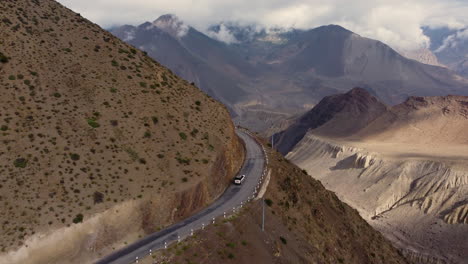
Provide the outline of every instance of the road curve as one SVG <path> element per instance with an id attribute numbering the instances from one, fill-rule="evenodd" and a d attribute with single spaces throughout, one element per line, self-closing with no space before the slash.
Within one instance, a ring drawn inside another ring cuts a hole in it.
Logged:
<path id="1" fill-rule="evenodd" d="M 234 208 L 238 208 L 241 202 L 245 204 L 248 199 L 252 197 L 255 190 L 262 176 L 265 162 L 265 155 L 261 147 L 250 135 L 240 130 L 235 131 L 244 142 L 246 149 L 246 156 L 243 166 L 238 174 L 245 174 L 246 178 L 241 186 L 230 185 L 222 195 L 222 196 L 206 208 L 194 215 L 161 231 L 151 234 L 144 238 L 97 261 L 96 264 L 124 264 L 135 263 L 137 257 L 141 259 L 149 254 L 150 250 L 154 251 L 165 247 L 165 241 L 168 245 L 180 238 L 184 238 L 191 234 L 192 230 L 197 230 L 204 226 L 212 223 L 213 219 L 223 215 L 224 213 L 231 214 Z"/>

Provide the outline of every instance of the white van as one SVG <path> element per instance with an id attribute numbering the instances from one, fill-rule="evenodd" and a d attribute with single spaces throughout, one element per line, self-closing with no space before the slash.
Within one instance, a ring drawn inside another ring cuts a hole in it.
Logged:
<path id="1" fill-rule="evenodd" d="M 239 175 L 234 178 L 234 184 L 239 185 L 241 185 L 244 180 L 245 180 L 245 175 L 241 174 L 243 175 Z"/>

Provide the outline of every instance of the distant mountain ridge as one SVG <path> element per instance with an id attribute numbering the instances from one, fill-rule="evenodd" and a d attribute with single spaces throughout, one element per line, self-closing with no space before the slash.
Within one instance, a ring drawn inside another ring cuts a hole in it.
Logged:
<path id="1" fill-rule="evenodd" d="M 254 130 L 263 130 L 260 119 L 255 115 L 276 112 L 289 115 L 307 111 L 323 97 L 345 91 L 351 87 L 359 86 L 370 90 L 387 104 L 395 104 L 401 102 L 411 95 L 432 96 L 451 94 L 468 94 L 468 81 L 445 68 L 420 63 L 402 56 L 382 42 L 362 37 L 340 26 L 334 25 L 323 26 L 308 30 L 273 30 L 259 29 L 254 26 L 241 26 L 231 23 L 224 23 L 210 27 L 207 35 L 189 26 L 186 34 L 178 38 L 157 27 L 147 27 L 152 23 L 146 23 L 137 27 L 127 26 L 110 30 L 114 35 L 142 49 L 183 78 L 194 83 L 203 90 L 225 103 L 241 125 L 245 122 Z M 222 38 L 230 40 L 223 43 Z M 164 16 L 156 21 L 168 18 Z"/>

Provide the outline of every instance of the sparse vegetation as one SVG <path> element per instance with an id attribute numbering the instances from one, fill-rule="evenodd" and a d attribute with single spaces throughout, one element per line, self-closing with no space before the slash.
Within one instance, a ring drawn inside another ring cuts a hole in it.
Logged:
<path id="1" fill-rule="evenodd" d="M 94 117 L 90 118 L 88 118 L 87 121 L 88 125 L 92 127 L 92 128 L 96 128 L 100 127 L 100 125 Z"/>
<path id="2" fill-rule="evenodd" d="M 100 192 L 97 191 L 93 193 L 93 200 L 95 204 L 102 203 L 104 200 L 104 194 L 103 194 Z"/>
<path id="3" fill-rule="evenodd" d="M 78 224 L 76 223 L 80 223 L 82 222 L 84 217 L 83 214 L 79 213 L 81 214 L 77 214 L 73 220 L 73 223 Z"/>
<path id="4" fill-rule="evenodd" d="M 14 166 L 18 168 L 25 168 L 27 165 L 28 161 L 24 158 L 19 158 L 14 161 Z"/>
<path id="5" fill-rule="evenodd" d="M 287 242 L 286 238 L 282 237 L 281 235 L 280 238 L 281 242 L 285 245 L 287 244 Z"/>
<path id="6" fill-rule="evenodd" d="M 9 58 L 1 52 L 0 53 L 0 63 L 7 63 L 9 60 Z"/>
<path id="7" fill-rule="evenodd" d="M 181 132 L 180 131 L 179 135 L 182 140 L 186 140 L 187 139 L 187 135 L 185 133 Z"/>
<path id="8" fill-rule="evenodd" d="M 80 155 L 75 153 L 71 153 L 73 154 L 70 154 L 70 158 L 74 161 L 78 161 L 80 159 Z"/>

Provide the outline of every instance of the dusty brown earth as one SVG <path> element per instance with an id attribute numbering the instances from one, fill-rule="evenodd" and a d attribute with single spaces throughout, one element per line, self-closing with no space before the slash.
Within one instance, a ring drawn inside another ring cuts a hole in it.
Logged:
<path id="1" fill-rule="evenodd" d="M 54 1 L 21 0 L 0 2 L 0 125 L 0 263 L 85 263 L 172 223 L 198 210 L 217 197 L 225 188 L 243 160 L 243 148 L 234 132 L 233 124 L 225 107 L 204 94 L 196 87 L 182 80 L 141 52 L 117 39 L 102 29 Z"/>
<path id="2" fill-rule="evenodd" d="M 458 96 L 444 97 L 412 97 L 400 105 L 389 108 L 369 122 L 346 135 L 337 135 L 332 132 L 334 128 L 341 130 L 335 116 L 329 122 L 315 129 L 308 130 L 305 135 L 287 154 L 287 158 L 312 173 L 314 177 L 322 181 L 327 188 L 336 192 L 342 200 L 348 203 L 359 211 L 361 215 L 415 260 L 424 263 L 463 263 L 468 257 L 468 244 L 466 243 L 468 214 L 467 199 L 468 187 L 468 97 Z M 347 125 L 360 124 L 353 121 L 355 117 L 348 116 Z M 346 112 L 340 112 L 341 119 L 346 119 Z"/>
<path id="3" fill-rule="evenodd" d="M 307 175 L 304 171 L 289 162 L 276 152 L 270 152 L 269 157 L 270 162 L 271 178 L 264 198 L 267 203 L 265 233 L 261 229 L 261 202 L 257 200 L 249 205 L 244 211 L 225 221 L 219 221 L 178 244 L 173 245 L 166 250 L 162 250 L 147 258 L 141 263 L 280 263 L 409 263 L 384 237 L 359 216 L 358 212 L 340 201 L 335 194 L 325 189 L 320 182 Z"/>

